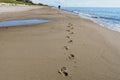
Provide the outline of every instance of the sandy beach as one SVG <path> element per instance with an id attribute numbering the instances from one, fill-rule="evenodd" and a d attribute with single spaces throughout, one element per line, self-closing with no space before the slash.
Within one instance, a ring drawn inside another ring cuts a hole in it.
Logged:
<path id="1" fill-rule="evenodd" d="M 17 12 L 26 11 L 34 9 L 41 8 L 37 6 L 24 5 L 20 4 L 10 4 L 4 3 L 0 3 L 0 14 L 5 14 L 3 13 L 10 12 L 8 13 L 13 12 Z M 41 7 L 42 8 L 42 5 Z"/>
<path id="2" fill-rule="evenodd" d="M 0 21 L 12 20 L 33 19 L 42 19 L 53 20 L 54 22 L 28 26 L 15 27 L 5 28 L 0 28 L 0 80 L 119 80 L 120 78 L 119 74 L 120 74 L 120 41 L 120 33 L 108 29 L 100 26 L 97 24 L 89 20 L 80 18 L 79 16 L 68 13 L 63 11 L 59 11 L 55 9 L 48 7 L 32 7 L 28 9 L 28 8 L 24 7 L 25 9 L 20 10 L 15 6 L 11 6 L 15 8 L 12 12 L 8 10 L 4 11 L 3 9 L 4 14 L 0 14 Z M 1 6 L 0 9 L 2 9 Z"/>

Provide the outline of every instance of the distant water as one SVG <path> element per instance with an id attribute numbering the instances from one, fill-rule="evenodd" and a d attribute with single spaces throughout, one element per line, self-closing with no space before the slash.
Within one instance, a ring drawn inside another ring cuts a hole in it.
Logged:
<path id="1" fill-rule="evenodd" d="M 67 7 L 62 9 L 70 12 L 72 12 L 79 15 L 80 17 L 89 19 L 103 26 L 113 30 L 118 31 L 120 32 L 120 8 L 92 8 L 94 7 L 88 8 L 89 7 L 84 8 L 82 7 L 83 8 L 79 7 Z"/>
<path id="2" fill-rule="evenodd" d="M 13 20 L 0 22 L 0 27 L 8 27 L 19 26 L 23 26 L 32 25 L 44 23 L 48 22 L 52 22 L 52 20 L 41 20 L 37 19 L 34 19 L 30 20 Z"/>

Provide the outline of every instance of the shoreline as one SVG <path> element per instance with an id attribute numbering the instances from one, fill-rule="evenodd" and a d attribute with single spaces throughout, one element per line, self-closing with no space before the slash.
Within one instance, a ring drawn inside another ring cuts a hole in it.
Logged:
<path id="1" fill-rule="evenodd" d="M 118 80 L 120 71 L 119 69 L 120 65 L 119 63 L 120 59 L 119 57 L 120 55 L 120 48 L 119 50 L 120 45 L 119 40 L 120 42 L 120 33 L 108 29 L 100 26 L 97 24 L 87 19 L 83 19 L 76 15 L 71 14 L 48 7 L 41 7 L 43 8 L 39 8 L 20 12 L 9 13 L 4 14 L 0 14 L 1 15 L 0 21 L 10 20 L 33 19 L 43 19 L 54 20 L 54 22 L 35 25 L 19 27 L 1 28 L 0 31 L 0 38 L 1 36 L 0 43 L 0 60 L 0 80 L 55 80 L 69 80 L 67 79 L 74 80 Z"/>
<path id="2" fill-rule="evenodd" d="M 114 30 L 107 27 L 96 22 L 95 21 L 88 18 L 83 18 L 77 14 L 73 12 L 73 13 L 68 11 L 62 10 L 66 12 L 65 13 L 77 16 L 82 19 L 89 21 L 94 24 L 98 25 L 98 26 L 103 28 L 104 29 L 114 32 L 117 32 L 119 35 L 120 31 Z"/>
<path id="3" fill-rule="evenodd" d="M 80 16 L 81 18 L 83 18 L 83 19 L 88 19 L 94 22 L 95 23 L 99 24 L 100 26 L 110 29 L 110 30 L 114 30 L 114 31 L 120 32 L 119 27 L 117 27 L 116 25 L 120 25 L 116 23 L 110 23 L 110 20 L 104 19 L 105 18 L 99 17 L 103 15 L 96 16 L 96 15 L 91 15 L 91 14 L 89 14 L 89 12 L 88 13 L 84 13 L 84 11 L 83 12 L 79 12 L 79 9 L 78 9 L 78 12 L 74 12 L 74 11 L 69 10 L 69 8 L 63 8 L 63 10 L 70 12 L 70 13 L 76 14 L 76 15 Z M 87 8 L 84 8 L 86 10 Z M 98 8 L 98 11 L 100 8 Z M 92 14 L 95 14 L 95 13 L 92 13 Z M 102 19 L 104 19 L 103 21 Z M 95 9 L 93 8 L 93 9 Z M 113 14 L 115 14 L 113 13 Z M 104 21 L 106 21 L 104 22 Z M 106 22 L 106 24 L 105 23 Z M 109 22 L 107 23 L 107 22 Z M 91 8 L 92 9 L 92 8 Z M 95 10 L 94 10 L 95 11 Z M 109 15 L 109 14 L 108 14 Z M 109 23 L 109 24 L 108 23 Z"/>

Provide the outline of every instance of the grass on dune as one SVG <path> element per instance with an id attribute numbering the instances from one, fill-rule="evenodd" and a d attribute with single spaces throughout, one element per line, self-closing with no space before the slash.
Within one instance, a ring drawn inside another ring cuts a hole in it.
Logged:
<path id="1" fill-rule="evenodd" d="M 25 2 L 13 0 L 0 0 L 0 3 L 11 3 L 16 4 L 20 4 L 33 5 L 44 6 L 48 6 L 47 5 L 41 4 L 37 4 Z"/>
<path id="2" fill-rule="evenodd" d="M 0 3 L 8 3 L 21 4 L 26 4 L 24 2 L 20 2 L 15 0 L 0 0 Z"/>
<path id="3" fill-rule="evenodd" d="M 35 5 L 32 3 L 25 2 L 13 0 L 0 0 L 0 3 L 9 3 L 18 4 L 22 4 L 31 5 Z"/>
<path id="4" fill-rule="evenodd" d="M 15 0 L 0 0 L 0 2 L 7 3 L 13 3 L 18 4 L 22 4 L 24 2 L 19 2 Z"/>

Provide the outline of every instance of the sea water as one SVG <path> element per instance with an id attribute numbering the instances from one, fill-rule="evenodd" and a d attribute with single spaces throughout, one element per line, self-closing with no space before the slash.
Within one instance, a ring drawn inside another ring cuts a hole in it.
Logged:
<path id="1" fill-rule="evenodd" d="M 102 8 L 88 7 L 66 7 L 62 9 L 76 14 L 77 14 L 81 17 L 84 18 L 89 19 L 103 26 L 113 30 L 118 31 L 120 32 L 120 8 Z"/>

